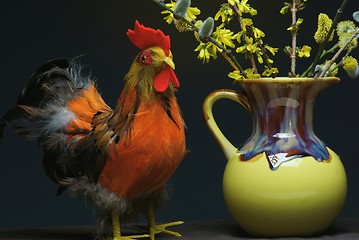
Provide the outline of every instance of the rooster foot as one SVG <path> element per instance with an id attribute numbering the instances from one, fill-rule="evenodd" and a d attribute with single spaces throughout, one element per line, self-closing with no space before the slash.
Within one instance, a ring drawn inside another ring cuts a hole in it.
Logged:
<path id="1" fill-rule="evenodd" d="M 162 233 L 167 234 L 172 236 L 181 237 L 181 234 L 177 232 L 168 230 L 165 228 L 169 227 L 176 226 L 180 225 L 184 223 L 183 221 L 175 221 L 177 222 L 173 222 L 162 224 L 150 226 L 150 239 L 153 240 L 155 239 L 155 235 L 159 233 Z"/>
<path id="2" fill-rule="evenodd" d="M 131 240 L 135 239 L 146 238 L 151 237 L 147 234 L 142 234 L 144 235 L 137 235 L 123 236 L 119 236 L 111 237 L 103 239 L 104 240 Z"/>
<path id="3" fill-rule="evenodd" d="M 113 238 L 113 240 L 127 240 L 138 239 L 143 238 L 147 238 L 150 236 L 147 234 L 142 234 L 144 235 L 139 235 L 123 236 L 118 236 Z"/>

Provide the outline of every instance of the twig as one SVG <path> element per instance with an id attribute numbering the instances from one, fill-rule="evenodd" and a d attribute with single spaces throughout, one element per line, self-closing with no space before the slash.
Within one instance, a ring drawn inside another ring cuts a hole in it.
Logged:
<path id="1" fill-rule="evenodd" d="M 242 39 L 243 37 L 243 41 L 245 41 L 247 36 L 247 28 L 243 25 L 242 18 L 240 14 L 236 4 L 232 5 L 230 5 L 230 6 L 234 12 L 238 20 L 240 28 L 241 28 L 243 32 Z M 248 51 L 247 55 L 250 61 L 252 67 L 254 71 L 254 73 L 258 73 L 258 71 L 254 57 L 253 53 L 249 52 Z"/>
<path id="2" fill-rule="evenodd" d="M 266 50 L 264 45 L 259 41 L 258 42 L 254 35 L 253 30 L 252 28 L 248 27 L 248 29 L 247 29 L 249 34 L 258 44 L 262 52 L 263 59 L 265 62 L 265 64 L 269 67 L 267 68 L 272 68 L 272 64 L 269 61 L 270 58 L 269 57 L 267 53 L 267 50 Z"/>
<path id="3" fill-rule="evenodd" d="M 332 65 L 335 61 L 345 49 L 356 36 L 357 35 L 359 34 L 359 27 L 357 27 L 355 31 L 350 37 L 336 53 L 332 58 L 329 63 L 321 73 L 318 77 L 320 78 L 325 76 L 325 75 L 328 71 Z"/>
<path id="4" fill-rule="evenodd" d="M 335 17 L 327 35 L 325 38 L 325 40 L 319 46 L 319 48 L 316 56 L 313 62 L 312 63 L 301 76 L 302 77 L 307 77 L 309 73 L 312 73 L 315 67 L 321 59 L 323 51 L 325 50 L 326 46 L 329 41 L 330 37 L 335 29 L 337 24 L 339 21 L 343 12 L 349 1 L 350 0 L 343 0 L 343 1 L 339 9 L 338 8 Z"/>
<path id="5" fill-rule="evenodd" d="M 248 78 L 246 74 L 244 73 L 243 69 L 239 63 L 236 58 L 231 51 L 218 42 L 211 36 L 212 37 L 208 38 L 208 41 L 212 43 L 217 47 L 223 51 L 227 55 L 227 59 L 225 56 L 225 58 L 229 63 L 235 70 L 240 70 L 243 77 Z M 192 29 L 193 31 L 198 32 L 199 30 L 199 28 L 195 26 L 192 22 L 185 18 L 181 16 L 176 15 L 173 10 L 167 7 L 164 2 L 163 2 L 159 0 L 151 0 L 155 3 L 162 8 L 168 11 L 173 14 L 175 18 L 180 20 L 184 22 L 189 25 Z M 234 66 L 232 65 L 234 62 Z M 228 60 L 230 59 L 231 61 Z"/>
<path id="6" fill-rule="evenodd" d="M 296 15 L 298 8 L 297 10 L 296 0 L 292 0 L 291 12 L 292 14 L 292 44 L 290 56 L 291 62 L 291 68 L 290 75 L 293 77 L 297 76 L 296 75 L 296 57 L 297 39 L 296 40 L 298 28 L 297 24 L 297 19 Z"/>

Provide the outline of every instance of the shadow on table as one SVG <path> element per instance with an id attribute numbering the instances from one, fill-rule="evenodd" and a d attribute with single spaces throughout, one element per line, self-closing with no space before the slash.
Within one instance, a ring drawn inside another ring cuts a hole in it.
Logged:
<path id="1" fill-rule="evenodd" d="M 34 228 L 14 229 L 0 230 L 0 240 L 7 239 L 48 239 L 61 240 L 63 239 L 70 240 L 74 239 L 79 240 L 88 240 L 93 238 L 94 227 L 80 227 L 76 228 L 74 227 L 65 227 L 61 228 L 60 227 L 56 228 Z"/>
<path id="2" fill-rule="evenodd" d="M 254 238 L 245 233 L 233 220 L 209 220 L 207 221 L 188 221 L 183 225 L 171 228 L 170 230 L 181 232 L 182 236 L 179 240 L 192 239 L 217 239 L 221 240 L 238 239 L 267 239 L 265 238 Z M 45 239 L 52 240 L 90 240 L 94 238 L 95 226 L 82 226 L 80 227 L 67 227 L 45 228 L 12 229 L 0 230 L 0 240 L 10 240 L 14 239 L 31 240 L 36 239 L 41 240 Z M 284 239 L 342 239 L 359 239 L 359 219 L 340 219 L 333 224 L 327 231 L 317 236 L 302 238 L 281 238 Z M 126 233 L 135 231 L 146 232 L 145 226 L 138 226 L 134 228 L 124 229 L 125 234 Z M 160 240 L 171 239 L 177 239 L 177 238 L 159 234 L 156 238 Z"/>

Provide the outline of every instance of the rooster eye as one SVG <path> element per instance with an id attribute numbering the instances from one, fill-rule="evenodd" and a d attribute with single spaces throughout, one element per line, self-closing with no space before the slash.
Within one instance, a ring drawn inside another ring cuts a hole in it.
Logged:
<path id="1" fill-rule="evenodd" d="M 143 52 L 142 52 L 139 57 L 139 61 L 143 64 L 147 65 L 151 65 L 152 64 L 152 60 L 151 53 L 147 51 Z"/>

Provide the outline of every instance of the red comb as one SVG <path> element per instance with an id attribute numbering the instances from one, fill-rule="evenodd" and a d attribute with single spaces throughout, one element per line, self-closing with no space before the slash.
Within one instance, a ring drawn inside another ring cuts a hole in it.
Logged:
<path id="1" fill-rule="evenodd" d="M 130 40 L 135 46 L 141 50 L 147 49 L 147 48 L 155 46 L 161 47 L 164 51 L 167 56 L 169 56 L 170 52 L 170 38 L 169 36 L 164 34 L 161 30 L 157 29 L 157 30 L 147 27 L 141 24 L 136 20 L 134 28 L 134 30 L 128 29 L 127 34 L 127 35 Z"/>

